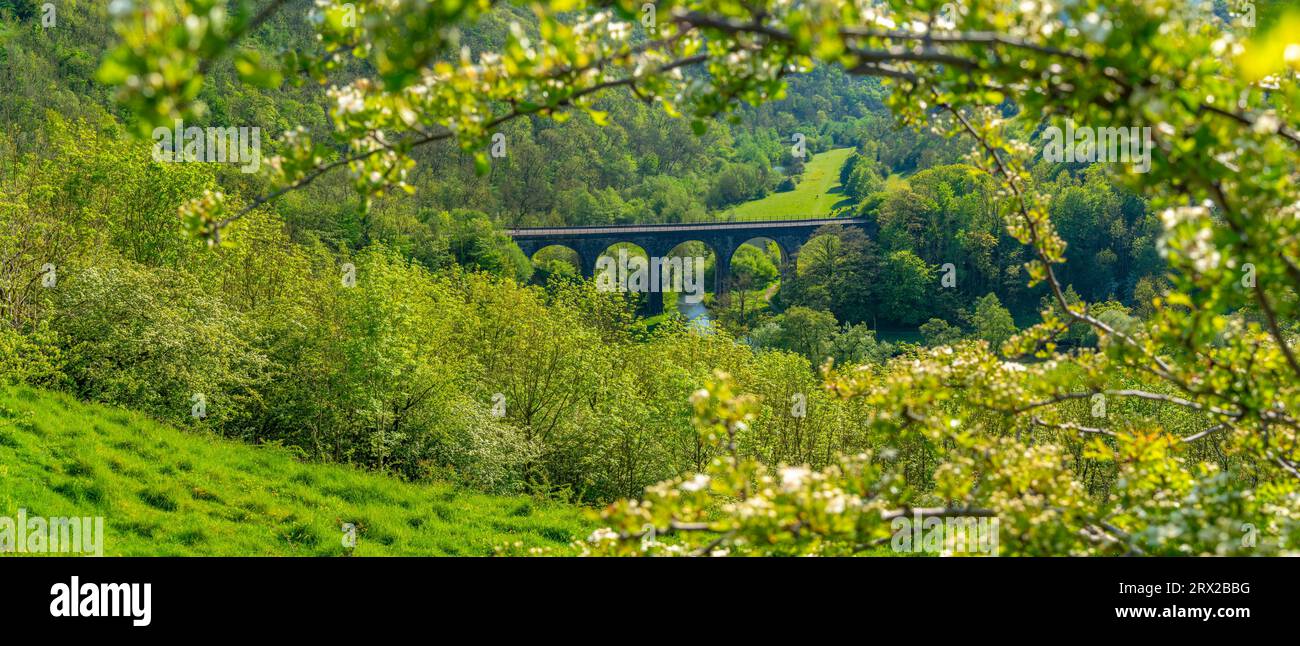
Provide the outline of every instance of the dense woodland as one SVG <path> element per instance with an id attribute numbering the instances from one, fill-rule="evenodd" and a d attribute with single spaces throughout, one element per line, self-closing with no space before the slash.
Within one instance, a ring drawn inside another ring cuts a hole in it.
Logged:
<path id="1" fill-rule="evenodd" d="M 317 31 L 332 33 L 337 16 L 304 0 L 289 1 L 242 39 L 237 55 L 216 57 L 190 101 L 205 108 L 168 110 L 124 81 L 122 69 L 149 59 L 148 45 L 121 43 L 132 21 L 97 4 L 59 7 L 56 26 L 44 27 L 35 0 L 0 0 L 0 380 L 69 391 L 80 398 L 125 406 L 197 432 L 289 447 L 305 460 L 345 463 L 415 481 L 450 481 L 487 492 L 518 493 L 612 508 L 605 516 L 617 531 L 598 546 L 621 553 L 646 517 L 619 499 L 666 496 L 671 483 L 708 471 L 722 500 L 691 511 L 724 518 L 747 478 L 761 489 L 779 466 L 804 470 L 812 486 L 844 477 L 894 483 L 889 506 L 1040 505 L 1056 525 L 1126 526 L 1094 542 L 1063 538 L 1073 529 L 1044 530 L 1029 512 L 1004 520 L 1022 533 L 1014 553 L 1227 552 L 1242 520 L 1294 532 L 1296 486 L 1240 432 L 1184 445 L 1157 443 L 1145 428 L 1188 437 L 1224 425 L 1204 411 L 1230 404 L 1164 388 L 1168 370 L 1106 368 L 1116 337 L 1169 329 L 1156 306 L 1190 291 L 1170 265 L 1163 202 L 1100 164 L 1027 161 L 1018 180 L 1032 185 L 1063 252 L 1059 263 L 1008 220 L 1007 184 L 968 140 L 939 132 L 903 106 L 896 85 L 836 61 L 782 76 L 779 91 L 735 102 L 726 116 L 677 115 L 623 87 L 596 95 L 577 110 L 550 110 L 502 123 L 506 155 L 497 159 L 454 137 L 411 149 L 398 191 L 377 190 L 343 169 L 260 205 L 252 200 L 290 182 L 273 174 L 244 175 L 228 164 L 154 162 L 147 130 L 183 113 L 188 126 L 261 126 L 265 157 L 296 154 L 289 131 L 314 137 L 322 156 L 349 154 L 339 89 L 380 77 L 387 88 L 409 85 L 380 55 L 328 59 L 329 84 L 316 83 L 294 52 L 320 52 Z M 835 214 L 868 218 L 870 228 L 827 226 L 800 251 L 796 276 L 781 281 L 777 249 L 758 241 L 735 255 L 732 294 L 709 300 L 715 324 L 703 333 L 679 317 L 639 318 L 635 296 L 597 291 L 552 251 L 526 258 L 502 231 L 511 226 L 707 221 L 727 217 L 727 208 L 796 186 L 804 165 L 789 144 L 794 133 L 806 135 L 810 154 L 848 147 Z M 430 38 L 429 62 L 455 63 L 461 51 L 514 53 L 522 43 L 560 41 L 551 30 L 581 20 L 510 3 L 469 3 L 453 38 Z M 1228 352 L 1232 330 L 1248 330 L 1256 352 L 1296 333 L 1290 306 L 1276 317 L 1246 298 L 1215 305 L 1210 337 Z M 1058 388 L 1092 393 L 1149 390 L 1196 406 L 1170 406 L 1159 397 L 1110 397 L 1115 430 L 1094 433 L 1095 399 L 1062 396 L 1046 419 L 1014 410 Z M 1040 145 L 1050 114 L 1000 95 L 980 107 L 1002 122 L 999 136 Z M 205 191 L 251 212 L 228 222 L 215 245 L 209 221 L 183 217 Z M 1191 520 L 1149 499 L 1160 489 L 1183 501 L 1220 491 L 1227 506 Z M 1161 522 L 1200 535 L 1186 548 L 1158 532 Z M 1049 483 L 1043 500 L 1026 501 L 1022 478 Z M 364 36 L 396 48 L 383 28 L 364 27 Z M 744 30 L 700 27 L 721 43 Z M 864 467 L 843 456 L 889 455 Z M 1276 356 L 1267 379 L 1289 379 Z M 247 20 L 251 7 L 233 2 L 231 15 Z M 355 287 L 339 279 L 348 263 L 355 267 Z M 190 1 L 200 14 L 216 3 Z"/>

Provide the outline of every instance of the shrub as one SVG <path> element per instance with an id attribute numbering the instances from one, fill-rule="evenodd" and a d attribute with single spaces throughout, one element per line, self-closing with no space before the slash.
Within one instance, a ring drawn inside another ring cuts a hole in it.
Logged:
<path id="1" fill-rule="evenodd" d="M 55 334 L 50 330 L 47 324 L 43 323 L 28 335 L 0 325 L 0 385 L 20 383 L 51 386 L 63 383 L 64 377 L 61 368 L 62 358 Z"/>

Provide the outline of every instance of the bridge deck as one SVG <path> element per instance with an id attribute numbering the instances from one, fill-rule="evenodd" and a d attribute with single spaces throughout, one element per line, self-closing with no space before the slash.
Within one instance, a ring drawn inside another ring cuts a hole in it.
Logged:
<path id="1" fill-rule="evenodd" d="M 656 233 L 708 231 L 741 231 L 757 229 L 792 228 L 814 228 L 829 224 L 865 224 L 864 218 L 818 218 L 816 219 L 724 222 L 612 225 L 565 227 L 543 227 L 506 229 L 507 234 L 515 238 L 547 238 L 581 236 L 598 236 L 634 233 Z"/>

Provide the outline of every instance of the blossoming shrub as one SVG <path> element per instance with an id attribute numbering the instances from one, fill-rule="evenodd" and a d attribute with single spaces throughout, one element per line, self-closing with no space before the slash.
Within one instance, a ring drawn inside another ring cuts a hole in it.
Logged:
<path id="1" fill-rule="evenodd" d="M 887 448 L 841 457 L 837 464 L 816 471 L 805 466 L 769 467 L 735 453 L 735 439 L 755 418 L 756 398 L 735 393 L 732 379 L 723 374 L 694 395 L 695 427 L 720 453 L 702 473 L 669 480 L 647 489 L 643 498 L 616 502 L 599 513 L 606 526 L 573 548 L 583 555 L 845 555 L 889 552 L 898 518 L 992 517 L 998 519 L 1000 555 L 1264 555 L 1295 550 L 1300 536 L 1300 496 L 1293 481 L 1278 478 L 1251 489 L 1213 462 L 1192 460 L 1178 437 L 1152 429 L 1088 441 L 1084 453 L 1089 459 L 1112 467 L 1112 486 L 1106 494 L 1091 494 L 1067 443 L 1031 435 L 1003 435 L 962 402 L 949 414 L 925 415 L 928 406 L 919 401 L 895 401 L 910 412 L 900 418 L 882 410 L 873 422 L 901 438 L 916 433 L 945 447 L 934 470 L 932 490 L 920 487 L 903 475 L 905 467 L 897 451 Z M 856 395 L 883 400 L 906 397 L 907 367 L 896 366 L 897 372 L 884 383 L 858 391 Z M 962 545 L 944 544 L 944 553 L 963 553 Z M 981 350 L 969 350 L 972 361 Z"/>

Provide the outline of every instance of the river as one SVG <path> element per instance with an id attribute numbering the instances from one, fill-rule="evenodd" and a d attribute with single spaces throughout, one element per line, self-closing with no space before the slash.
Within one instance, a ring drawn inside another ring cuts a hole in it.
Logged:
<path id="1" fill-rule="evenodd" d="M 691 325 L 703 330 L 709 330 L 712 322 L 706 306 L 702 302 L 696 303 L 689 303 L 683 298 L 679 298 L 677 304 L 678 312 L 689 321 Z"/>

